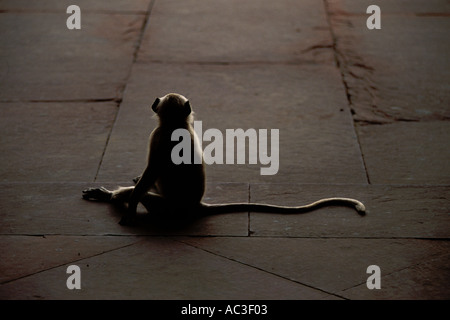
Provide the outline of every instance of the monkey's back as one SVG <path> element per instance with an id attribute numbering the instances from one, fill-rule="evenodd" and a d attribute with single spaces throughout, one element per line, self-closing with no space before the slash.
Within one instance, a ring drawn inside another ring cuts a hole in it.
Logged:
<path id="1" fill-rule="evenodd" d="M 195 158 L 194 153 L 199 151 L 194 149 L 194 141 L 192 135 L 190 143 L 191 157 L 189 163 L 185 163 L 175 164 L 172 158 L 172 150 L 180 142 L 171 140 L 171 132 L 164 132 L 162 131 L 157 133 L 160 142 L 159 146 L 168 146 L 168 148 L 161 148 L 151 151 L 158 153 L 159 162 L 156 183 L 157 190 L 163 197 L 172 202 L 177 203 L 182 203 L 186 205 L 197 205 L 202 199 L 205 189 L 205 172 L 203 162 L 199 164 L 195 164 Z"/>

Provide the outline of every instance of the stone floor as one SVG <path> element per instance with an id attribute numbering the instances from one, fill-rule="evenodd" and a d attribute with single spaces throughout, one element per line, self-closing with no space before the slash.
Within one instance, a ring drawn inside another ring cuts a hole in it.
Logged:
<path id="1" fill-rule="evenodd" d="M 445 0 L 325 0 L 281 1 L 202 0 L 18 1 L 4 0 L 0 2 L 0 287 L 0 299 L 258 299 L 281 300 L 314 299 L 449 299 L 450 261 L 450 126 L 449 51 L 450 3 Z M 354 197 L 364 202 L 368 213 L 362 217 L 349 208 L 327 207 L 305 215 L 239 213 L 210 217 L 182 225 L 167 225 L 143 218 L 137 227 L 119 226 L 120 213 L 110 205 L 83 200 L 80 192 L 87 187 L 127 185 L 144 169 L 148 134 L 156 126 L 150 107 L 155 98 L 174 91 L 188 97 L 204 129 L 279 129 L 279 170 L 275 176 L 260 175 L 262 164 L 208 165 L 206 202 L 263 202 L 285 205 L 301 205 L 328 196 Z M 381 30 L 368 30 L 366 7 L 376 3 L 381 9 Z M 73 3 L 81 8 L 81 30 L 68 30 L 66 8 Z M 68 290 L 69 265 L 80 267 L 81 290 Z M 372 265 L 379 266 L 381 289 L 369 289 L 367 268 Z"/>

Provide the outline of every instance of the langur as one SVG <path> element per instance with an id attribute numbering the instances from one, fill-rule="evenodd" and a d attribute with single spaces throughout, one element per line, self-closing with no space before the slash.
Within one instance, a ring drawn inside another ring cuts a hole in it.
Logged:
<path id="1" fill-rule="evenodd" d="M 157 98 L 151 107 L 158 117 L 159 125 L 150 133 L 147 165 L 141 176 L 135 179 L 136 185 L 129 187 L 122 187 L 111 191 L 103 187 L 97 188 L 90 188 L 83 191 L 83 198 L 87 200 L 94 200 L 114 203 L 126 207 L 126 211 L 119 223 L 126 226 L 134 222 L 139 201 L 149 211 L 165 210 L 170 212 L 181 211 L 201 217 L 216 214 L 244 211 L 278 213 L 304 213 L 327 205 L 340 205 L 352 207 L 361 215 L 365 215 L 365 206 L 358 200 L 346 198 L 330 198 L 322 199 L 307 205 L 291 207 L 252 203 L 240 203 L 208 204 L 201 201 L 205 191 L 205 172 L 201 149 L 199 145 L 198 138 L 193 128 L 193 114 L 190 103 L 185 97 L 179 94 L 171 93 L 161 98 Z M 180 142 L 172 140 L 172 133 L 177 129 L 184 129 L 190 133 L 191 153 L 192 160 L 189 164 L 185 163 L 175 164 L 172 159 L 172 149 Z"/>

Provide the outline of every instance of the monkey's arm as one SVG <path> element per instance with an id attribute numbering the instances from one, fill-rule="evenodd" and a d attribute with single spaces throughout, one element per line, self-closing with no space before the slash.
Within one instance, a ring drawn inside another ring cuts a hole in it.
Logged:
<path id="1" fill-rule="evenodd" d="M 149 140 L 149 145 L 148 162 L 146 167 L 143 173 L 139 178 L 134 189 L 131 194 L 128 200 L 128 209 L 126 214 L 124 215 L 119 223 L 123 225 L 129 224 L 134 218 L 136 214 L 138 204 L 141 199 L 148 190 L 155 185 L 160 166 L 159 156 L 160 154 L 159 146 L 160 134 L 158 129 L 155 129 L 151 134 Z"/>
<path id="2" fill-rule="evenodd" d="M 139 180 L 136 185 L 130 197 L 128 206 L 128 210 L 127 215 L 133 216 L 136 214 L 137 206 L 140 200 L 143 196 L 155 183 L 157 177 L 156 173 L 157 171 L 148 167 L 147 167 Z"/>

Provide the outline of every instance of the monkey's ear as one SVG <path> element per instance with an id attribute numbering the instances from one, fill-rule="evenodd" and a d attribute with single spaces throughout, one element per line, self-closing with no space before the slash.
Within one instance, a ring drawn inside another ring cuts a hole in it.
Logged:
<path id="1" fill-rule="evenodd" d="M 157 97 L 152 106 L 152 110 L 156 113 L 157 113 L 157 106 L 159 105 L 160 101 L 159 97 L 158 99 Z"/>
<path id="2" fill-rule="evenodd" d="M 189 116 L 189 115 L 192 111 L 190 104 L 189 100 L 188 102 L 187 100 L 184 105 L 184 110 L 186 117 Z"/>

